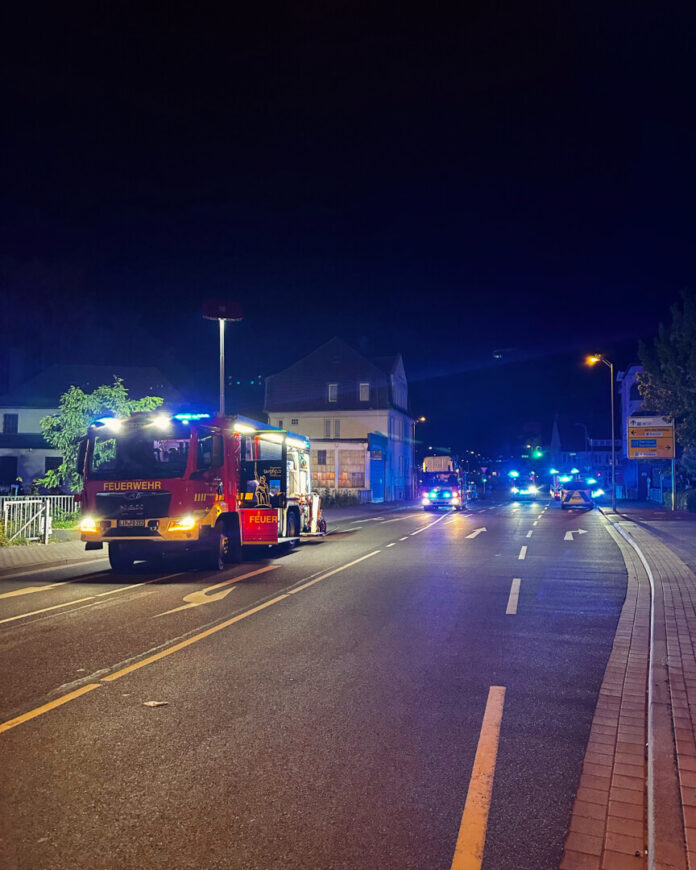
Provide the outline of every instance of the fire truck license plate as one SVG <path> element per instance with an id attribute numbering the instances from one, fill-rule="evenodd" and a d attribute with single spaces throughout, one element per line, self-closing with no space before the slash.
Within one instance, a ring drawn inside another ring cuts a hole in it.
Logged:
<path id="1" fill-rule="evenodd" d="M 118 521 L 118 527 L 140 527 L 145 526 L 145 519 L 125 519 Z"/>

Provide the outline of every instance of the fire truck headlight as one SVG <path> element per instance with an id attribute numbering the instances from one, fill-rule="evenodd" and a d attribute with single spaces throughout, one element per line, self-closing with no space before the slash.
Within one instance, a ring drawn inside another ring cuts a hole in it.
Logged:
<path id="1" fill-rule="evenodd" d="M 456 496 L 456 495 L 452 497 L 452 503 L 459 503 L 460 500 L 458 496 Z"/>
<path id="2" fill-rule="evenodd" d="M 195 520 L 194 516 L 189 514 L 172 520 L 169 526 L 169 531 L 188 531 L 194 528 L 196 520 Z"/>
<path id="3" fill-rule="evenodd" d="M 87 533 L 97 533 L 97 526 L 94 517 L 86 516 L 81 519 L 80 524 L 80 531 Z"/>
<path id="4" fill-rule="evenodd" d="M 422 501 L 423 504 L 425 505 L 430 504 L 430 498 L 426 495 L 427 496 L 423 496 Z"/>

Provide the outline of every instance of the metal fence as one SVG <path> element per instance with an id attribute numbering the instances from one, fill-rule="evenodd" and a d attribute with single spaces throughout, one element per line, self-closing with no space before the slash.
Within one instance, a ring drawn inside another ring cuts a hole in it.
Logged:
<path id="1" fill-rule="evenodd" d="M 78 508 L 73 495 L 55 495 L 51 496 L 0 496 L 0 507 L 5 538 L 9 541 L 21 538 L 28 540 L 37 540 L 48 543 L 54 521 L 62 520 Z"/>

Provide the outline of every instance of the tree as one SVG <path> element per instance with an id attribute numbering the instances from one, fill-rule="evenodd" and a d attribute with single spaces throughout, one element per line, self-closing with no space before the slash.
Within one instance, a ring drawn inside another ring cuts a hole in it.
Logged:
<path id="1" fill-rule="evenodd" d="M 661 323 L 652 347 L 640 342 L 639 355 L 644 371 L 638 375 L 638 387 L 646 407 L 674 419 L 676 437 L 686 452 L 696 449 L 696 296 L 683 290 L 681 300 L 671 307 L 672 322 L 668 327 Z"/>
<path id="2" fill-rule="evenodd" d="M 85 393 L 80 387 L 72 386 L 61 396 L 58 414 L 44 417 L 40 423 L 45 440 L 53 447 L 61 452 L 63 462 L 55 469 L 50 470 L 36 483 L 51 488 L 68 485 L 73 492 L 79 490 L 81 485 L 80 476 L 76 470 L 76 460 L 80 442 L 95 419 L 108 415 L 126 417 L 135 412 L 152 410 L 162 404 L 163 398 L 149 396 L 131 400 L 121 378 L 115 376 L 113 385 L 100 386 L 91 393 Z"/>

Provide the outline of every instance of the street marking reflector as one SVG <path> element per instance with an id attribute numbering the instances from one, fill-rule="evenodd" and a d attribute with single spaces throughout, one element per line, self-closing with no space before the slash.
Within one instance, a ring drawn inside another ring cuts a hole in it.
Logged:
<path id="1" fill-rule="evenodd" d="M 489 692 L 468 791 L 457 840 L 451 870 L 481 870 L 493 784 L 506 688 L 499 686 L 491 686 Z"/>
<path id="2" fill-rule="evenodd" d="M 515 615 L 517 612 L 521 578 L 513 578 L 506 610 L 506 615 Z"/>
<path id="3" fill-rule="evenodd" d="M 523 560 L 526 558 L 527 546 L 522 546 L 518 557 L 519 560 Z"/>

